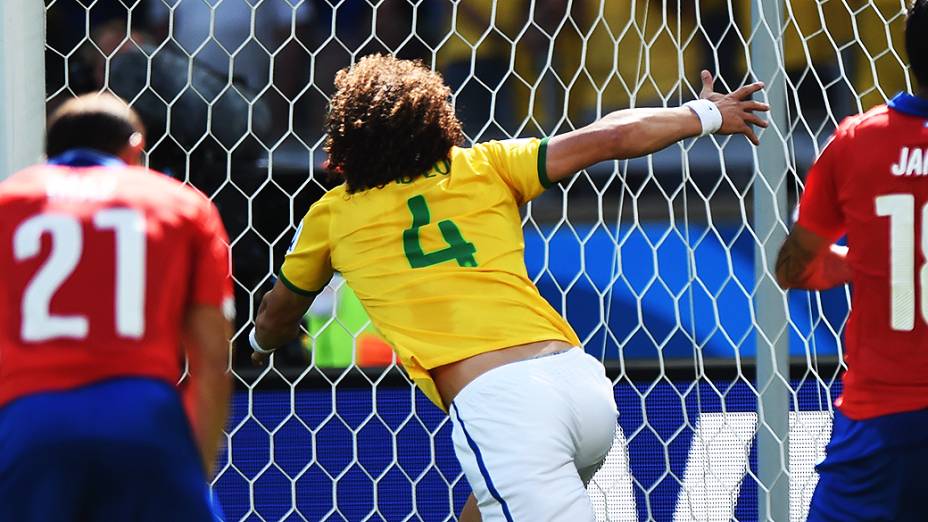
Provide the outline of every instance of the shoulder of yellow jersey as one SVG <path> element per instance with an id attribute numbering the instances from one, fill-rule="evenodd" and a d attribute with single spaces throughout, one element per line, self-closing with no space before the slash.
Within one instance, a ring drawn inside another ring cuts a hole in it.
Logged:
<path id="1" fill-rule="evenodd" d="M 455 162 L 463 160 L 472 169 L 482 174 L 495 176 L 508 186 L 516 200 L 517 204 L 521 205 L 535 198 L 551 185 L 546 172 L 546 160 L 547 138 L 524 138 L 498 141 L 494 140 L 478 143 L 468 149 L 455 149 L 451 157 Z"/>
<path id="2" fill-rule="evenodd" d="M 326 191 L 326 193 L 316 202 L 325 202 L 327 203 L 338 199 L 342 199 L 348 196 L 347 187 L 346 183 L 342 183 Z"/>

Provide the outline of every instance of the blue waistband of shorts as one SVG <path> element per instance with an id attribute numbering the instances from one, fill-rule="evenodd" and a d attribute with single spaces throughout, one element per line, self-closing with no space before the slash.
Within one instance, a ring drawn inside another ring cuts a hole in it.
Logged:
<path id="1" fill-rule="evenodd" d="M 928 440 L 928 409 L 891 414 L 863 420 L 850 419 L 838 410 L 835 410 L 832 434 L 828 447 L 829 458 L 833 461 L 852 460 L 868 456 L 887 449 L 926 444 Z"/>

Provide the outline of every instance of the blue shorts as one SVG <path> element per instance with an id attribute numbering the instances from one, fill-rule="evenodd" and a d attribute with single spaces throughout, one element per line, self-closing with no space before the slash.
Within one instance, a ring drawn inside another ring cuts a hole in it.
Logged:
<path id="1" fill-rule="evenodd" d="M 150 379 L 132 378 L 106 381 L 67 391 L 35 394 L 15 400 L 0 410 L 0 520 L 27 522 L 70 521 L 214 521 L 204 471 L 178 393 L 172 385 Z"/>
<path id="2" fill-rule="evenodd" d="M 859 421 L 851 420 L 836 410 L 832 437 L 826 449 L 826 458 L 815 467 L 820 477 L 811 502 L 808 520 L 844 522 L 857 521 L 928 521 L 928 481 L 925 477 L 928 472 L 928 410 L 920 410 Z"/>

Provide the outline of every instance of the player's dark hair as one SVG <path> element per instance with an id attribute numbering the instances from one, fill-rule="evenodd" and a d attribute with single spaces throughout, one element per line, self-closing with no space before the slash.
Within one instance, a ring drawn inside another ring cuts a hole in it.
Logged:
<path id="1" fill-rule="evenodd" d="M 144 134 L 144 127 L 138 115 L 128 104 L 118 97 L 107 94 L 90 94 L 67 100 L 48 119 L 46 142 L 46 155 L 51 158 L 71 149 L 82 148 L 95 150 L 117 156 L 124 150 L 133 134 L 138 133 Z"/>
<path id="2" fill-rule="evenodd" d="M 906 23 L 906 48 L 911 69 L 919 84 L 924 89 L 928 89 L 928 0 L 915 0 L 909 11 Z"/>
<path id="3" fill-rule="evenodd" d="M 364 57 L 353 66 L 339 71 L 335 79 L 336 91 L 332 98 L 325 124 L 327 139 L 325 145 L 330 169 L 344 178 L 349 193 L 380 187 L 399 179 L 412 179 L 422 174 L 440 160 L 448 158 L 451 147 L 462 142 L 463 132 L 450 101 L 451 90 L 444 84 L 441 76 L 417 61 L 401 60 L 391 56 L 377 54 Z"/>

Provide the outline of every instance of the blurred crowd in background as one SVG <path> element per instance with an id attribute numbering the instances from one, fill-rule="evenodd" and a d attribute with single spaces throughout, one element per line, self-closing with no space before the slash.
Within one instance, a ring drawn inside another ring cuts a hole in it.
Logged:
<path id="1" fill-rule="evenodd" d="M 392 52 L 402 57 L 420 59 L 440 70 L 455 91 L 469 138 L 554 130 L 566 122 L 580 126 L 602 112 L 631 105 L 649 105 L 693 96 L 680 77 L 695 83 L 702 67 L 716 72 L 730 88 L 748 80 L 747 50 L 752 32 L 765 29 L 751 25 L 751 0 L 459 0 L 433 0 L 413 6 L 408 0 L 55 0 L 48 5 L 49 88 L 54 97 L 104 88 L 139 92 L 147 79 L 157 92 L 160 73 L 168 72 L 177 86 L 207 84 L 200 93 L 205 102 L 215 102 L 230 84 L 240 99 L 260 112 L 250 128 L 268 149 L 291 133 L 309 145 L 316 144 L 334 72 L 370 52 Z M 903 2 L 899 0 L 787 0 L 783 42 L 785 67 L 803 96 L 845 98 L 841 103 L 869 107 L 906 85 L 901 40 Z M 143 54 L 151 60 L 152 77 L 146 78 L 149 60 L 126 64 L 122 54 Z M 825 109 L 824 103 L 802 103 L 805 110 Z M 135 86 L 121 75 L 138 76 Z M 169 88 L 162 103 L 171 101 Z M 223 142 L 228 149 L 241 144 Z"/>
<path id="2" fill-rule="evenodd" d="M 403 0 L 47 0 L 47 89 L 50 107 L 73 95 L 106 88 L 131 101 L 144 118 L 149 134 L 148 155 L 152 167 L 194 184 L 217 201 L 231 234 L 239 300 L 239 325 L 249 322 L 252 307 L 280 263 L 297 219 L 329 185 L 320 174 L 323 119 L 335 72 L 366 53 L 387 52 L 420 60 L 442 72 L 452 91 L 469 140 L 554 133 L 582 125 L 611 110 L 630 106 L 675 105 L 694 96 L 699 70 L 706 67 L 721 77 L 717 89 L 732 89 L 750 80 L 748 53 L 752 32 L 768 30 L 752 24 L 751 0 L 431 0 L 413 3 Z M 902 42 L 903 4 L 900 0 L 785 0 L 784 60 L 789 79 L 790 121 L 816 128 L 833 124 L 834 118 L 873 106 L 907 86 Z M 351 362 L 354 344 L 371 344 L 356 356 L 361 363 L 379 365 L 391 359 L 366 322 L 362 306 L 334 297 L 320 299 L 306 326 L 316 341 L 316 366 L 345 366 Z M 281 356 L 304 364 L 309 351 L 297 349 Z M 331 321 L 339 306 L 344 316 Z M 324 332 L 333 324 L 341 333 Z"/>

